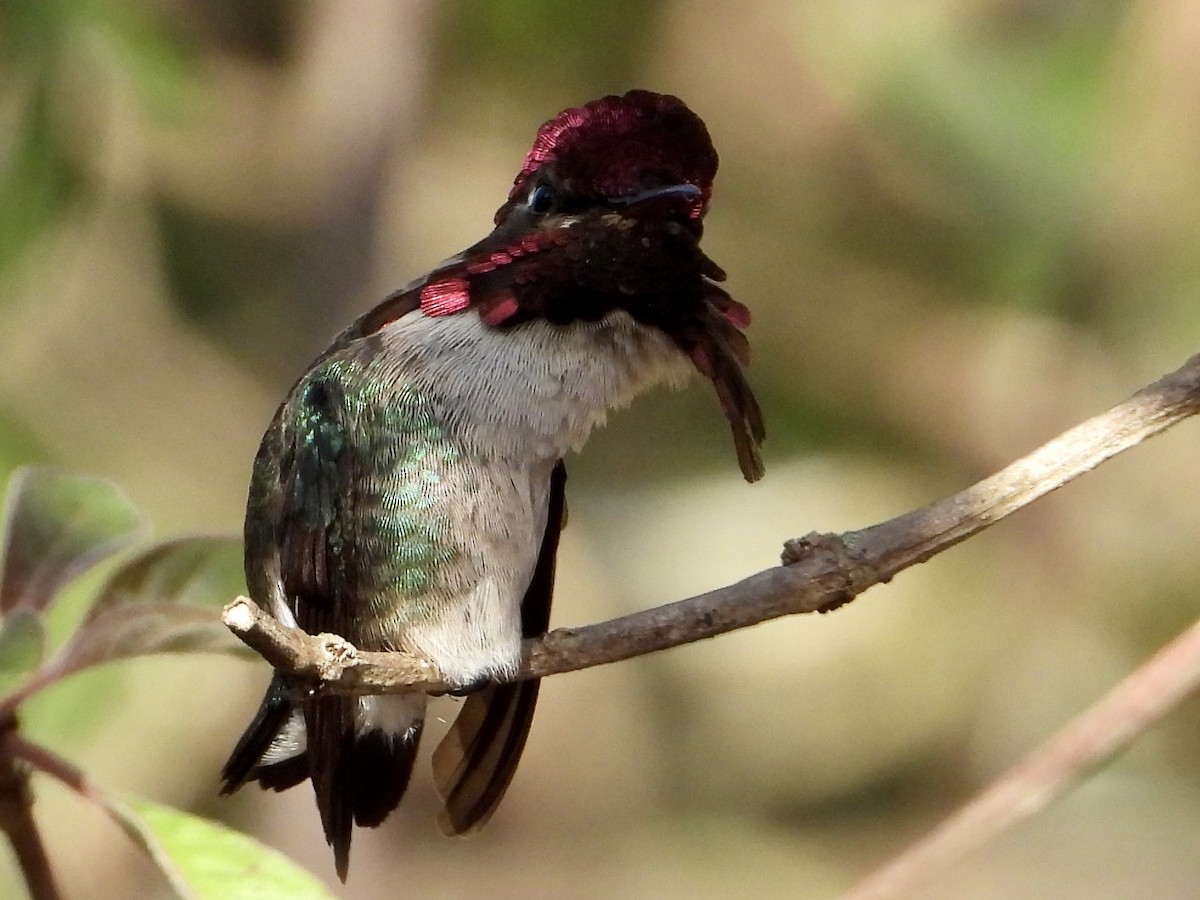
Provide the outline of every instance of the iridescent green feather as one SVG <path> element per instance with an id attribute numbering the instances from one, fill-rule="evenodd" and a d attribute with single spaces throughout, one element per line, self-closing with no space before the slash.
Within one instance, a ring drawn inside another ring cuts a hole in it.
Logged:
<path id="1" fill-rule="evenodd" d="M 457 557 L 447 502 L 439 490 L 445 470 L 459 462 L 460 452 L 441 426 L 428 399 L 412 384 L 397 387 L 382 381 L 356 359 L 334 359 L 313 373 L 314 377 L 340 386 L 340 416 L 360 464 L 356 465 L 355 508 L 357 538 L 369 564 L 359 575 L 359 591 L 381 608 L 396 608 L 395 599 L 410 601 L 401 605 L 403 618 L 422 616 L 427 604 L 418 601 L 439 589 L 441 571 Z"/>

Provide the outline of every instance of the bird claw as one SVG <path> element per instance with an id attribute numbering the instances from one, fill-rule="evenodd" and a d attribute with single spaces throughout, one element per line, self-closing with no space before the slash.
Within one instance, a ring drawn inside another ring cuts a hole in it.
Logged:
<path id="1" fill-rule="evenodd" d="M 478 692 L 491 685 L 491 679 L 486 676 L 481 676 L 480 678 L 456 688 L 446 691 L 445 694 L 452 697 L 462 698 Z"/>

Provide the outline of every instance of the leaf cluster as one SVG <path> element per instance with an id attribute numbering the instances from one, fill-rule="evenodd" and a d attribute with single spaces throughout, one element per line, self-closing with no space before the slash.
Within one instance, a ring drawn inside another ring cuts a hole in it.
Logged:
<path id="1" fill-rule="evenodd" d="M 144 517 L 116 485 L 101 479 L 30 467 L 16 472 L 9 484 L 0 539 L 0 777 L 8 803 L 0 811 L 0 825 L 14 848 L 32 897 L 59 897 L 32 813 L 35 796 L 28 779 L 32 772 L 54 777 L 109 816 L 156 865 L 177 897 L 252 896 L 328 897 L 313 877 L 248 837 L 185 812 L 140 799 L 115 797 L 54 751 L 24 736 L 20 726 L 21 706 L 31 698 L 70 677 L 113 662 L 162 653 L 250 653 L 221 623 L 220 608 L 243 589 L 240 541 L 219 537 L 188 537 L 134 547 L 146 532 Z M 104 563 L 111 569 L 59 646 L 52 648 L 48 617 L 69 586 Z"/>

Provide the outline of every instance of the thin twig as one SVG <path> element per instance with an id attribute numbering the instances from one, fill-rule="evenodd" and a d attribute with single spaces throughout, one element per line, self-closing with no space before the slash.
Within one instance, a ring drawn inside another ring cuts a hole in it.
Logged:
<path id="1" fill-rule="evenodd" d="M 1083 775 L 1114 757 L 1200 685 L 1200 620 L 1118 684 L 1106 696 L 1043 744 L 917 843 L 874 873 L 844 896 L 843 900 L 881 900 L 910 894 L 949 865 L 1015 823 L 1039 812 L 1072 787 Z"/>
<path id="2" fill-rule="evenodd" d="M 57 900 L 61 897 L 35 820 L 32 813 L 33 795 L 29 783 L 29 767 L 21 762 L 13 751 L 17 736 L 14 726 L 0 732 L 0 827 L 11 845 L 32 900 Z"/>
<path id="3" fill-rule="evenodd" d="M 74 764 L 45 747 L 24 738 L 18 733 L 14 732 L 9 739 L 11 755 L 33 769 L 54 778 L 87 800 L 101 805 L 106 802 L 103 792 L 97 788 L 84 772 Z"/>
<path id="4" fill-rule="evenodd" d="M 41 745 L 25 739 L 14 731 L 10 737 L 11 756 L 27 767 L 52 777 L 85 799 L 93 803 L 117 825 L 151 861 L 166 880 L 172 896 L 189 899 L 195 896 L 169 855 L 165 853 L 150 830 L 140 816 L 117 798 L 107 794 L 92 782 L 84 771 L 68 760 Z M 33 900 L 40 900 L 35 894 Z"/>
<path id="5" fill-rule="evenodd" d="M 1176 370 L 1107 412 L 1072 429 L 993 476 L 949 498 L 874 526 L 840 535 L 812 534 L 786 544 L 782 566 L 766 570 L 732 585 L 691 598 L 586 627 L 559 629 L 525 643 L 523 661 L 513 680 L 535 678 L 610 663 L 707 638 L 785 615 L 835 609 L 869 588 L 979 532 L 1129 448 L 1200 411 L 1200 358 L 1197 354 Z M 224 621 L 236 635 L 282 671 L 291 672 L 332 693 L 441 692 L 448 688 L 445 678 L 424 660 L 404 654 L 361 651 L 333 635 L 312 636 L 281 626 L 248 599 L 239 598 L 225 608 Z"/>

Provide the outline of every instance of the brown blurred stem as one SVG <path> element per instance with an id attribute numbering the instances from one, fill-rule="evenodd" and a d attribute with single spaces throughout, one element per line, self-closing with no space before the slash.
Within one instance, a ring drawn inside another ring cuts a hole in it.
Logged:
<path id="1" fill-rule="evenodd" d="M 1048 740 L 921 840 L 846 894 L 843 900 L 880 900 L 891 897 L 916 896 L 915 890 L 957 859 L 1019 821 L 1042 810 L 1072 786 L 1079 777 L 1116 755 L 1200 685 L 1200 622 L 1196 623 L 1116 686 L 1104 698 Z"/>
<path id="2" fill-rule="evenodd" d="M 1078 425 L 1002 471 L 946 499 L 868 528 L 839 535 L 811 534 L 785 544 L 782 565 L 751 576 L 735 584 L 677 602 L 590 626 L 558 629 L 525 643 L 522 665 L 514 680 L 542 677 L 622 660 L 710 637 L 788 614 L 831 611 L 869 588 L 979 532 L 1143 440 L 1200 411 L 1200 353 L 1176 371 L 1151 384 L 1107 412 Z M 311 636 L 282 626 L 245 597 L 226 606 L 223 619 L 233 632 L 279 670 L 291 672 L 326 691 L 338 693 L 441 692 L 450 685 L 427 661 L 401 654 L 360 651 L 334 635 Z"/>
<path id="3" fill-rule="evenodd" d="M 9 719 L 0 732 L 0 825 L 12 848 L 32 900 L 57 900 L 61 897 L 33 814 L 33 795 L 29 783 L 29 767 L 20 759 L 16 749 L 21 740 L 17 737 L 15 720 Z"/>
<path id="4" fill-rule="evenodd" d="M 13 760 L 24 771 L 33 770 L 54 778 L 83 798 L 93 803 L 132 839 L 136 847 L 148 856 L 170 886 L 171 896 L 192 897 L 194 892 L 183 879 L 170 859 L 161 849 L 140 818 L 117 799 L 107 795 L 93 783 L 83 771 L 69 761 L 43 746 L 23 738 L 14 728 L 8 732 L 4 747 L 5 758 Z M 48 883 L 48 892 L 41 894 L 30 877 L 30 870 L 21 862 L 33 900 L 58 897 L 52 882 Z"/>

